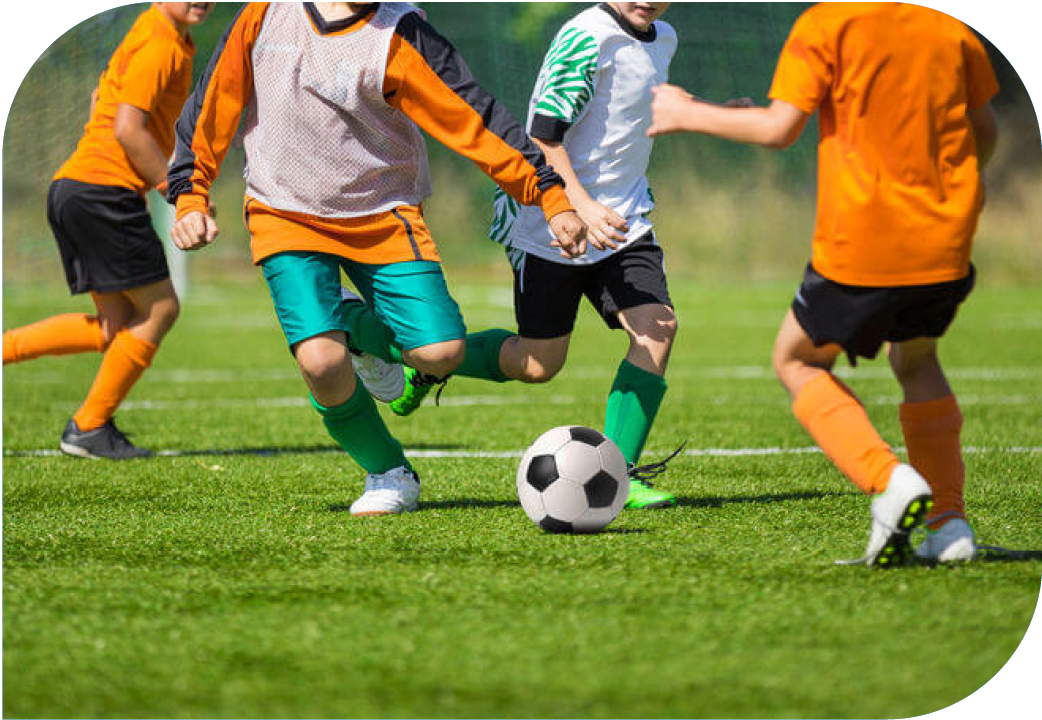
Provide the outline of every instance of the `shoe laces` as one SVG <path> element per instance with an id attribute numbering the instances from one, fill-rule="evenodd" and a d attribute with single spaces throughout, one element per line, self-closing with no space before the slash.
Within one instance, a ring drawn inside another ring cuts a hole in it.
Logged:
<path id="1" fill-rule="evenodd" d="M 132 445 L 129 440 L 129 437 L 115 425 L 114 421 L 110 419 L 106 424 L 108 425 L 113 438 L 120 443 L 128 445 Z"/>
<path id="2" fill-rule="evenodd" d="M 440 407 L 440 396 L 445 388 L 450 376 L 439 377 L 435 375 L 418 372 L 413 383 L 416 387 L 427 387 L 435 385 L 439 386 L 435 394 L 435 403 L 436 407 Z"/>
<path id="3" fill-rule="evenodd" d="M 367 479 L 366 487 L 367 491 L 374 490 L 400 490 L 401 484 L 407 480 L 412 480 L 418 483 L 420 479 L 415 472 L 406 470 L 400 472 L 398 467 L 383 473 L 370 475 Z"/>
<path id="4" fill-rule="evenodd" d="M 660 461 L 639 466 L 630 464 L 628 468 L 628 475 L 631 480 L 634 480 L 649 488 L 654 487 L 650 480 L 666 471 L 668 463 L 681 453 L 687 443 L 686 439 L 681 445 L 676 448 L 669 456 Z"/>

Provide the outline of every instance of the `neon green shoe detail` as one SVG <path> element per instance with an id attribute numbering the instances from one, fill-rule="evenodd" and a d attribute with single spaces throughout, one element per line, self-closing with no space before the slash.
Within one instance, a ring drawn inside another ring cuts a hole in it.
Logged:
<path id="1" fill-rule="evenodd" d="M 405 386 L 401 396 L 391 402 L 390 407 L 393 413 L 399 416 L 407 416 L 414 412 L 419 407 L 435 385 L 443 385 L 447 380 L 424 374 L 408 366 L 404 366 Z"/>
<path id="2" fill-rule="evenodd" d="M 647 481 L 636 479 L 630 479 L 629 495 L 623 508 L 640 509 L 654 509 L 671 507 L 676 504 L 675 496 L 663 490 L 655 488 Z"/>

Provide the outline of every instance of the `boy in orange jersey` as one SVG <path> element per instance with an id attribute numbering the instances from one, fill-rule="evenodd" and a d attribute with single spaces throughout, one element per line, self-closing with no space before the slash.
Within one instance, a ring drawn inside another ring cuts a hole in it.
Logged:
<path id="1" fill-rule="evenodd" d="M 191 89 L 193 46 L 189 28 L 204 21 L 214 3 L 154 3 L 135 23 L 113 55 L 92 97 L 91 116 L 75 152 L 54 176 L 48 197 L 48 219 L 57 241 L 70 291 L 75 294 L 90 292 L 98 314 L 64 314 L 3 333 L 3 364 L 44 356 L 89 352 L 104 352 L 100 369 L 87 397 L 62 434 L 60 448 L 68 454 L 83 457 L 120 459 L 146 456 L 150 452 L 132 445 L 113 423 L 114 412 L 152 361 L 161 341 L 178 317 L 179 305 L 168 271 L 161 241 L 154 232 L 143 196 L 152 188 L 165 192 L 167 165 L 174 147 L 174 123 Z"/>
<path id="2" fill-rule="evenodd" d="M 966 520 L 963 501 L 964 469 L 960 445 L 962 415 L 938 359 L 937 344 L 975 283 L 970 252 L 984 193 L 980 173 L 997 143 L 996 121 L 989 102 L 999 88 L 984 48 L 968 27 L 945 15 L 919 6 L 887 3 L 822 3 L 806 11 L 797 21 L 782 52 L 771 89 L 770 107 L 722 107 L 700 102 L 677 87 L 663 86 L 656 90 L 652 135 L 686 130 L 781 149 L 794 142 L 815 109 L 820 117 L 818 214 L 811 262 L 777 337 L 773 360 L 777 375 L 792 397 L 794 414 L 833 461 L 872 500 L 872 528 L 864 563 L 894 565 L 908 557 L 910 530 L 925 519 L 928 537 L 915 551 L 922 558 L 941 562 L 973 559 L 976 549 L 974 534 Z M 889 343 L 889 361 L 905 397 L 899 414 L 911 465 L 902 464 L 874 429 L 855 395 L 830 372 L 841 351 L 854 363 L 858 356 L 873 358 L 884 342 Z"/>
<path id="3" fill-rule="evenodd" d="M 401 360 L 425 375 L 443 377 L 451 373 L 503 380 L 497 356 L 506 331 L 467 334 L 458 307 L 449 293 L 420 204 L 430 191 L 426 151 L 420 128 L 471 160 L 520 203 L 541 206 L 564 253 L 584 252 L 584 227 L 566 199 L 562 181 L 504 108 L 479 86 L 454 48 L 406 3 L 248 3 L 223 36 L 209 66 L 177 124 L 178 150 L 170 175 L 169 199 L 176 203 L 178 220 L 171 235 L 180 249 L 194 250 L 214 241 L 218 228 L 206 210 L 209 189 L 240 123 L 246 158 L 245 216 L 254 260 L 263 269 L 281 326 L 328 432 L 368 473 L 364 494 L 351 505 L 351 515 L 387 515 L 416 509 L 420 482 L 378 413 L 369 392 L 358 384 L 350 356 L 357 349 L 393 362 Z M 347 273 L 367 302 L 341 302 L 340 271 Z"/>

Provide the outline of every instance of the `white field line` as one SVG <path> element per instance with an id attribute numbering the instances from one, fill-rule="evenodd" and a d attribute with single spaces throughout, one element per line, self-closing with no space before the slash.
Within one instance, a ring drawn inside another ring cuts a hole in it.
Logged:
<path id="1" fill-rule="evenodd" d="M 299 371 L 291 367 L 286 368 L 240 369 L 230 368 L 150 370 L 145 377 L 149 383 L 193 384 L 210 383 L 237 383 L 300 380 Z M 670 368 L 666 379 L 697 379 L 776 380 L 771 366 L 719 366 Z M 954 367 L 945 369 L 948 379 L 998 382 L 1007 381 L 1042 380 L 1042 367 L 1013 367 L 999 368 L 977 367 Z M 837 375 L 855 380 L 893 379 L 891 371 L 886 366 L 866 366 L 851 368 L 843 366 L 836 369 Z M 616 373 L 616 363 L 607 362 L 603 365 L 577 365 L 565 367 L 564 375 L 574 378 L 610 378 Z M 32 375 L 32 383 L 62 384 L 68 383 L 67 374 L 59 372 L 39 372 Z"/>
<path id="2" fill-rule="evenodd" d="M 161 450 L 156 452 L 157 457 L 216 456 L 225 455 L 264 456 L 300 454 L 342 454 L 342 450 L 331 446 L 326 448 L 299 450 L 288 448 L 262 448 L 183 450 Z M 687 457 L 754 457 L 818 454 L 822 451 L 816 447 L 799 447 L 795 448 L 767 447 L 763 448 L 706 448 L 685 450 L 681 454 Z M 405 455 L 415 458 L 444 459 L 499 458 L 506 459 L 522 457 L 524 450 L 485 451 L 480 450 L 438 449 L 410 450 L 406 448 Z M 969 446 L 962 449 L 965 455 L 1018 454 L 1042 454 L 1042 446 L 990 447 Z M 4 450 L 4 457 L 41 457 L 62 456 L 61 451 L 56 449 L 34 449 L 18 451 Z M 670 451 L 648 451 L 647 455 L 664 456 Z M 903 452 L 905 448 L 894 448 L 899 452 Z"/>
<path id="3" fill-rule="evenodd" d="M 279 408 L 310 407 L 309 399 L 301 396 L 281 396 L 279 397 L 146 400 L 124 402 L 119 408 L 123 411 L 165 411 L 220 409 Z M 492 406 L 514 406 L 531 405 L 532 399 L 525 395 L 490 395 L 454 396 L 446 394 L 440 399 L 440 406 L 444 408 Z M 1036 405 L 1042 407 L 1042 395 L 958 395 L 960 406 L 1009 406 Z M 687 401 L 689 405 L 740 406 L 755 404 L 759 406 L 766 402 L 762 399 L 749 396 L 715 395 L 705 398 L 699 398 Z M 555 394 L 548 397 L 540 397 L 538 402 L 545 405 L 566 406 L 579 404 L 579 399 L 572 395 Z M 901 402 L 901 397 L 894 396 L 875 396 L 864 398 L 864 404 L 872 406 L 895 406 Z M 773 404 L 787 407 L 788 402 L 779 389 Z M 67 403 L 52 403 L 52 410 L 69 411 L 71 406 Z M 424 405 L 434 405 L 434 399 L 427 398 Z"/>

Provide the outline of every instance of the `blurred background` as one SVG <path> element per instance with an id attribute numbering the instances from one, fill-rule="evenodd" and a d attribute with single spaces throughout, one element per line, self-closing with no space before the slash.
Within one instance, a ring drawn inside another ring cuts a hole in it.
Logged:
<path id="1" fill-rule="evenodd" d="M 816 128 L 810 127 L 796 146 L 781 154 L 693 136 L 668 136 L 657 141 L 649 175 L 658 203 L 653 219 L 673 277 L 708 282 L 796 282 L 806 260 L 814 221 Z M 23 81 L 8 117 L 3 146 L 3 280 L 6 290 L 43 286 L 64 287 L 57 254 L 45 217 L 45 196 L 52 175 L 74 148 L 87 118 L 90 94 L 110 55 L 146 3 L 109 10 L 69 30 L 41 56 Z M 1003 90 L 995 101 L 1003 132 L 997 155 L 988 171 L 988 203 L 978 232 L 975 258 L 982 282 L 990 284 L 1038 284 L 1042 279 L 1042 160 L 1038 121 L 1020 79 L 999 51 L 985 40 Z M 809 3 L 674 3 L 663 18 L 676 28 L 681 42 L 671 68 L 671 81 L 704 98 L 719 101 L 746 95 L 765 103 L 776 59 L 793 22 Z M 588 3 L 422 3 L 431 23 L 457 46 L 480 82 L 522 119 L 544 51 L 560 25 Z M 434 193 L 424 206 L 450 278 L 500 278 L 509 284 L 509 270 L 498 247 L 484 238 L 491 215 L 492 183 L 467 162 L 429 140 Z M 222 237 L 214 247 L 186 258 L 191 284 L 256 281 L 258 273 L 249 262 L 248 239 L 240 219 L 243 188 L 241 150 L 231 150 L 215 188 Z M 220 2 L 211 18 L 194 32 L 197 47 L 196 74 L 200 75 L 218 38 L 240 5 Z"/>

